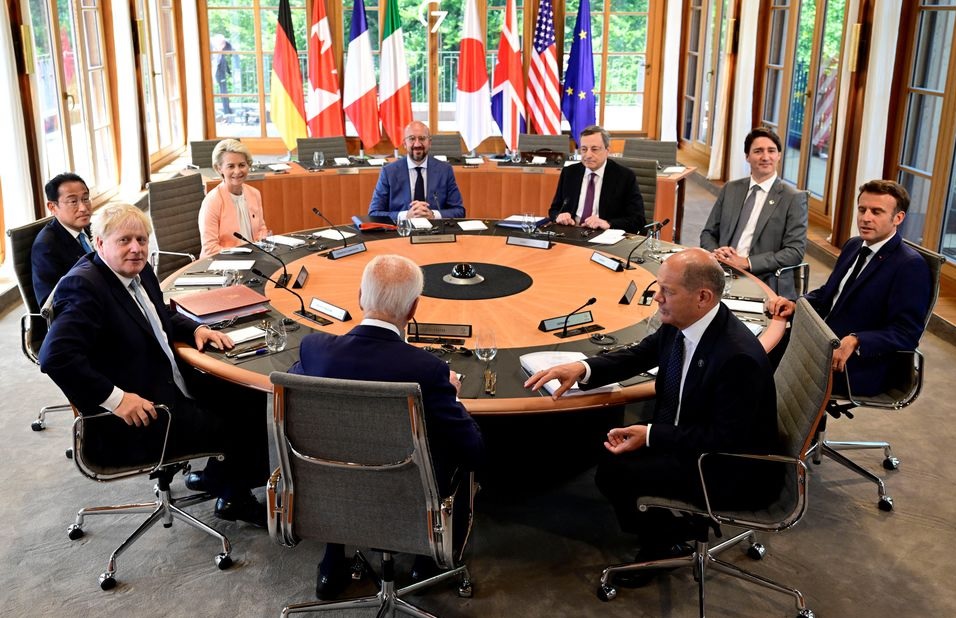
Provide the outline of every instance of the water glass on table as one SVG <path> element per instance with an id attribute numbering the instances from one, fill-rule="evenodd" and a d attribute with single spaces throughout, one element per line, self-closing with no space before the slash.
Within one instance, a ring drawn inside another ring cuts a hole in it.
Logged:
<path id="1" fill-rule="evenodd" d="M 266 235 L 260 239 L 258 243 L 259 247 L 265 251 L 270 252 L 274 251 L 276 247 L 276 244 L 272 237 L 273 237 L 273 233 L 271 229 L 266 231 Z"/>
<path id="2" fill-rule="evenodd" d="M 397 232 L 399 236 L 403 237 L 407 237 L 411 235 L 413 229 L 413 225 L 411 220 L 407 217 L 399 217 L 396 222 Z"/>
<path id="3" fill-rule="evenodd" d="M 287 332 L 284 324 L 282 320 L 278 319 L 279 320 L 265 321 L 262 326 L 265 333 L 265 342 L 267 347 L 270 352 L 279 352 L 285 349 L 287 342 Z"/>
<path id="4" fill-rule="evenodd" d="M 523 231 L 530 236 L 536 232 L 537 228 L 537 218 L 534 214 L 530 213 L 526 213 L 522 215 L 521 227 Z"/>
<path id="5" fill-rule="evenodd" d="M 325 162 L 325 156 L 323 151 L 314 151 L 312 158 L 313 165 L 316 167 L 323 167 Z"/>

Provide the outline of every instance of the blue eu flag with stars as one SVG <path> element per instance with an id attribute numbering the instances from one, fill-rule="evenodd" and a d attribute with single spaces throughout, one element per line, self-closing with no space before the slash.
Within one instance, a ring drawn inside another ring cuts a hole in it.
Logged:
<path id="1" fill-rule="evenodd" d="M 595 86 L 593 56 L 591 40 L 590 8 L 589 0 L 581 0 L 576 22 L 562 96 L 562 111 L 571 128 L 571 134 L 576 144 L 580 145 L 580 133 L 585 127 L 596 124 L 595 101 Z"/>

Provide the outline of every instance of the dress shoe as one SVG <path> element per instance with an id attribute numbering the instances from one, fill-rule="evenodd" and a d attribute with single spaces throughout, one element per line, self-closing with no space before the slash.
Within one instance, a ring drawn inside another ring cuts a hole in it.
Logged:
<path id="1" fill-rule="evenodd" d="M 208 491 L 203 473 L 202 471 L 188 473 L 185 478 L 185 484 L 186 488 L 192 491 L 202 492 L 206 492 Z"/>
<path id="2" fill-rule="evenodd" d="M 215 510 L 215 514 L 218 518 L 229 521 L 243 521 L 255 526 L 263 528 L 267 526 L 266 507 L 250 494 L 230 500 L 227 500 L 223 498 L 219 498 L 216 503 Z"/>
<path id="3" fill-rule="evenodd" d="M 630 588 L 639 588 L 645 586 L 658 576 L 668 571 L 674 570 L 674 567 L 665 568 L 649 569 L 635 571 L 628 571 L 617 573 L 612 576 L 612 584 L 617 587 Z M 689 556 L 695 549 L 686 543 L 679 543 L 666 548 L 643 548 L 637 552 L 634 562 L 638 563 Z"/>
<path id="4" fill-rule="evenodd" d="M 320 600 L 329 601 L 338 598 L 347 587 L 351 580 L 351 573 L 343 564 L 332 569 L 331 573 L 326 575 L 321 574 L 321 564 L 317 569 L 316 597 Z"/>
<path id="5" fill-rule="evenodd" d="M 417 583 L 435 576 L 442 572 L 432 558 L 424 556 L 416 556 L 413 565 L 411 573 L 411 579 L 413 583 Z"/>

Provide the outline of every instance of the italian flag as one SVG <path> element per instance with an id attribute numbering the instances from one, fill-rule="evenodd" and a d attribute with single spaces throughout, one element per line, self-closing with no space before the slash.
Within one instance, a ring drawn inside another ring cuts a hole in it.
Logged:
<path id="1" fill-rule="evenodd" d="M 380 117 L 385 132 L 396 149 L 402 143 L 404 128 L 413 120 L 412 111 L 409 76 L 403 40 L 403 31 L 399 22 L 398 0 L 387 0 L 384 26 L 380 50 Z"/>

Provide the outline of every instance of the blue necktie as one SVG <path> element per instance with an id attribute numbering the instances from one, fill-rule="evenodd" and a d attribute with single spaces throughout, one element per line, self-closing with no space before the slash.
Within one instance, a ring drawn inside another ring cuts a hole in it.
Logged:
<path id="1" fill-rule="evenodd" d="M 133 291 L 135 300 L 144 314 L 152 329 L 154 335 L 167 358 L 170 364 L 174 381 L 184 395 L 189 396 L 183 377 L 180 372 L 176 363 L 171 349 L 156 315 L 155 310 L 149 311 L 153 306 L 151 302 L 146 295 L 138 279 L 133 279 L 129 285 L 130 289 Z"/>
<path id="2" fill-rule="evenodd" d="M 81 232 L 78 236 L 79 243 L 84 249 L 85 253 L 89 253 L 93 251 L 93 249 L 88 240 L 85 232 Z"/>
<path id="3" fill-rule="evenodd" d="M 675 424 L 677 417 L 680 399 L 680 390 L 683 366 L 684 352 L 684 336 L 682 332 L 678 332 L 675 338 L 671 352 L 666 360 L 666 370 L 664 381 L 659 391 L 659 404 L 657 413 L 654 419 L 654 423 Z"/>

